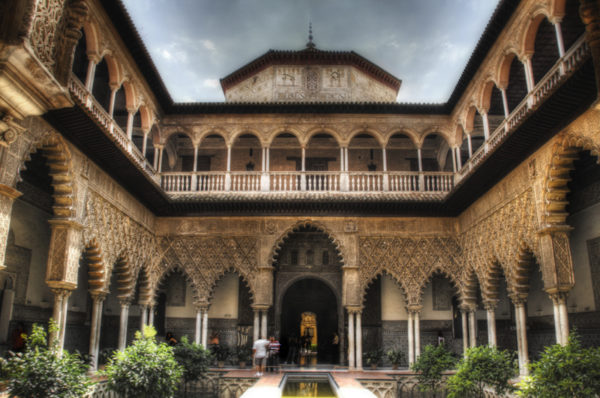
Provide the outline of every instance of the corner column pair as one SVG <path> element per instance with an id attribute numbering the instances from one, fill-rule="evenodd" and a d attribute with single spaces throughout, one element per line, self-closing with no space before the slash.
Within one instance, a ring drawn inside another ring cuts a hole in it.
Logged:
<path id="1" fill-rule="evenodd" d="M 362 370 L 362 306 L 347 306 L 348 318 L 348 368 L 351 369 Z"/>
<path id="2" fill-rule="evenodd" d="M 419 305 L 408 305 L 407 308 L 408 316 L 407 323 L 408 345 L 408 359 L 409 365 L 413 364 L 420 355 L 420 313 L 423 307 Z"/>
<path id="3" fill-rule="evenodd" d="M 196 317 L 195 332 L 195 343 L 200 344 L 207 349 L 208 322 L 208 305 L 202 305 L 197 307 Z"/>
<path id="4" fill-rule="evenodd" d="M 263 305 L 253 305 L 254 317 L 253 338 L 255 342 L 259 337 L 263 339 L 267 339 L 268 329 L 268 312 L 269 306 Z"/>

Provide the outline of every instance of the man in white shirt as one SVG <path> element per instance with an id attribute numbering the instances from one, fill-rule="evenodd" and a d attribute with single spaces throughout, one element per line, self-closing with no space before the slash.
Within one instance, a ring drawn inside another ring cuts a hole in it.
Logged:
<path id="1" fill-rule="evenodd" d="M 257 367 L 257 371 L 256 376 L 262 376 L 263 374 L 266 357 L 269 344 L 269 341 L 265 339 L 257 339 L 253 344 L 253 353 L 255 364 Z"/>

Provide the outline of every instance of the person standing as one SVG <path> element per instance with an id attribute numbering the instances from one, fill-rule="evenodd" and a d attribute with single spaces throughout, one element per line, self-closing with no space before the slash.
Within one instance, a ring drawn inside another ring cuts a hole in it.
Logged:
<path id="1" fill-rule="evenodd" d="M 269 340 L 268 351 L 268 357 L 267 372 L 272 371 L 270 372 L 274 372 L 279 366 L 279 357 L 281 345 L 279 341 L 272 335 Z"/>
<path id="2" fill-rule="evenodd" d="M 253 343 L 253 354 L 254 360 L 257 370 L 256 376 L 262 376 L 263 374 L 267 352 L 269 344 L 268 340 L 260 338 Z"/>

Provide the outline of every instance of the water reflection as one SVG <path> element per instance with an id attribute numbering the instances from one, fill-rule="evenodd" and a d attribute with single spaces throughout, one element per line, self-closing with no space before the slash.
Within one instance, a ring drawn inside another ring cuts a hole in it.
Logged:
<path id="1" fill-rule="evenodd" d="M 283 392 L 282 398 L 311 397 L 336 398 L 336 397 L 328 381 L 324 380 L 318 381 L 290 381 L 292 380 L 286 382 Z"/>

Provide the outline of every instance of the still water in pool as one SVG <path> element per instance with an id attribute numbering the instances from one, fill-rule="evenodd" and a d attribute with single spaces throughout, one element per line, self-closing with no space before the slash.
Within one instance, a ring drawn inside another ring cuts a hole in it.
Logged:
<path id="1" fill-rule="evenodd" d="M 288 380 L 286 383 L 282 394 L 282 398 L 311 397 L 335 398 L 336 396 L 332 389 L 328 380 L 310 381 L 302 381 Z"/>

